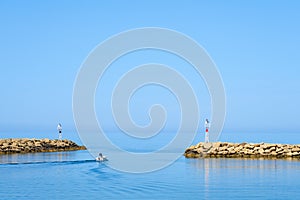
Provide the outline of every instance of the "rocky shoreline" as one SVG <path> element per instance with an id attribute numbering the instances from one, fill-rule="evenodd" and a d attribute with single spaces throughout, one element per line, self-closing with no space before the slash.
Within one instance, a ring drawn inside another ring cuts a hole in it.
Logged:
<path id="1" fill-rule="evenodd" d="M 22 153 L 46 152 L 67 151 L 79 150 L 83 150 L 87 149 L 83 146 L 80 146 L 75 143 L 72 141 L 64 139 L 65 140 L 52 140 L 45 138 L 47 139 L 31 139 L 23 138 L 21 139 L 0 139 L 0 154 Z"/>
<path id="2" fill-rule="evenodd" d="M 184 154 L 185 158 L 258 158 L 275 159 L 279 158 L 280 159 L 300 159 L 300 145 L 281 144 L 259 143 L 230 143 L 226 142 L 206 143 L 201 142 L 196 145 L 187 148 Z"/>

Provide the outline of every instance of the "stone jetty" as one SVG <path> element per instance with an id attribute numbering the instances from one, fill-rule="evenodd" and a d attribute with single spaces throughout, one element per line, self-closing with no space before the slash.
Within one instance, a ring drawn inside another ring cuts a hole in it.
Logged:
<path id="1" fill-rule="evenodd" d="M 280 159 L 291 158 L 300 159 L 300 145 L 279 144 L 261 143 L 230 143 L 226 142 L 206 143 L 201 142 L 196 145 L 187 148 L 184 154 L 187 158 L 229 158 L 264 158 L 271 159 L 282 158 Z"/>
<path id="2" fill-rule="evenodd" d="M 61 140 L 39 139 L 30 139 L 25 138 L 21 139 L 0 139 L 0 154 L 21 153 L 42 152 L 48 152 L 63 151 L 82 150 L 87 149 L 83 146 L 80 146 L 73 142 L 69 140 Z"/>

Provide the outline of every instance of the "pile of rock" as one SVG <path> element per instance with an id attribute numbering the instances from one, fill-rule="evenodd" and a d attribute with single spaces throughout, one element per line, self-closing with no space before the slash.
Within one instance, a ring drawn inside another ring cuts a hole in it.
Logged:
<path id="1" fill-rule="evenodd" d="M 200 142 L 200 143 L 194 146 L 189 147 L 184 153 L 185 157 L 190 158 L 213 157 L 243 158 L 241 157 L 250 158 L 300 158 L 300 145 L 279 144 L 259 143 L 230 143 L 224 142 L 208 143 L 204 143 Z"/>
<path id="2" fill-rule="evenodd" d="M 41 152 L 46 152 L 63 151 L 80 150 L 87 149 L 83 146 L 80 146 L 73 142 L 69 140 L 61 140 L 39 139 L 0 139 L 0 154 L 17 153 Z"/>

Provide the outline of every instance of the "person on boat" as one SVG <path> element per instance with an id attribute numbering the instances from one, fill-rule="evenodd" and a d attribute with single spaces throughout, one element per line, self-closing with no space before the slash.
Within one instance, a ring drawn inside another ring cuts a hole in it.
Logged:
<path id="1" fill-rule="evenodd" d="M 95 159 L 98 161 L 105 161 L 108 159 L 106 157 L 101 154 L 103 153 L 99 153 L 98 157 Z"/>

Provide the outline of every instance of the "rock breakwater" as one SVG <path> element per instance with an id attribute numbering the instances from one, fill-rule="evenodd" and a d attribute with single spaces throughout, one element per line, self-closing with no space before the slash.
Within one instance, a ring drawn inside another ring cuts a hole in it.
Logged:
<path id="1" fill-rule="evenodd" d="M 261 143 L 230 143 L 226 142 L 206 143 L 201 142 L 196 145 L 187 148 L 184 154 L 186 158 L 216 158 L 220 157 L 233 158 L 271 158 L 269 159 L 278 158 L 293 158 L 300 159 L 300 145 L 279 144 Z"/>
<path id="2" fill-rule="evenodd" d="M 82 150 L 87 149 L 83 146 L 80 146 L 73 142 L 69 140 L 61 140 L 39 139 L 30 139 L 25 138 L 21 139 L 0 139 L 0 154 L 19 153 L 41 152 L 46 152 L 63 151 Z"/>

